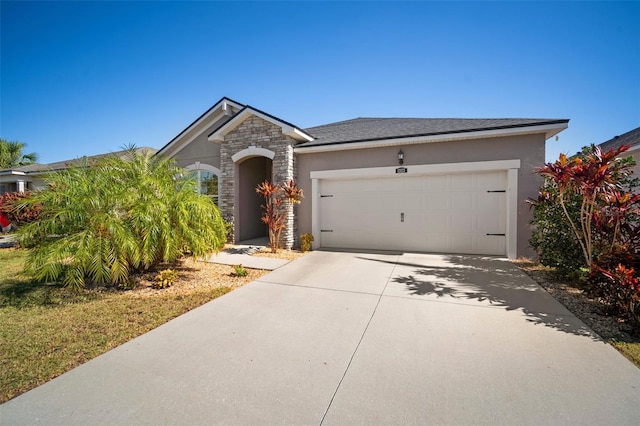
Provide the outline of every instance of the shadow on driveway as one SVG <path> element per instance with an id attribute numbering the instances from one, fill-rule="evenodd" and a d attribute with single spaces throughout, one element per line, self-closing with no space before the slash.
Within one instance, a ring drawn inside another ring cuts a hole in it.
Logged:
<path id="1" fill-rule="evenodd" d="M 391 288 L 388 295 L 413 296 L 440 301 L 506 309 L 507 311 L 520 310 L 525 315 L 528 322 L 553 328 L 568 333 L 589 337 L 597 342 L 603 340 L 579 320 L 536 283 L 505 258 L 464 255 L 435 255 L 405 254 L 397 262 L 365 257 L 359 258 L 378 262 L 393 263 L 397 266 L 390 282 L 402 285 L 400 294 L 397 288 Z"/>

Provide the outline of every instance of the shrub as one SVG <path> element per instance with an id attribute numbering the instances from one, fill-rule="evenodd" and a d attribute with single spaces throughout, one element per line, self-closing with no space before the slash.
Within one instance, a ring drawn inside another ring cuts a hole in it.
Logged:
<path id="1" fill-rule="evenodd" d="M 174 284 L 177 278 L 177 272 L 171 269 L 164 269 L 158 273 L 154 279 L 153 287 L 161 289 L 168 288 Z"/>
<path id="2" fill-rule="evenodd" d="M 88 281 L 100 284 L 109 283 L 115 285 L 127 282 L 131 272 L 147 270 L 163 262 L 173 262 L 187 250 L 195 256 L 202 257 L 223 246 L 225 237 L 224 224 L 216 207 L 209 197 L 197 194 L 194 181 L 186 178 L 177 178 L 182 172 L 172 161 L 146 153 L 139 153 L 132 148 L 125 157 L 108 156 L 95 163 L 80 165 L 48 175 L 48 189 L 33 193 L 19 204 L 23 206 L 42 205 L 40 220 L 19 228 L 20 243 L 30 248 L 26 267 L 36 280 L 51 281 L 61 280 L 63 284 L 79 289 Z"/>
<path id="3" fill-rule="evenodd" d="M 241 265 L 233 265 L 234 270 L 231 274 L 232 276 L 243 277 L 247 275 L 248 273 L 246 269 Z"/>
<path id="4" fill-rule="evenodd" d="M 590 294 L 600 299 L 605 305 L 610 313 L 621 316 L 633 322 L 636 327 L 640 327 L 640 256 L 633 256 L 619 252 L 617 255 L 611 254 L 597 261 L 588 279 Z"/>
<path id="5" fill-rule="evenodd" d="M 559 275 L 576 279 L 582 268 L 587 268 L 583 254 L 577 239 L 566 218 L 565 213 L 559 204 L 555 202 L 556 196 L 552 193 L 556 190 L 549 182 L 545 182 L 540 191 L 538 201 L 529 200 L 533 207 L 533 230 L 530 244 L 537 252 L 539 261 L 544 265 L 555 268 Z M 576 221 L 581 200 L 577 194 L 566 202 L 567 210 Z"/>
<path id="6" fill-rule="evenodd" d="M 578 264 L 576 242 L 582 255 L 581 264 L 590 268 L 586 283 L 586 291 L 601 300 L 609 312 L 633 321 L 636 326 L 640 326 L 640 276 L 640 195 L 633 193 L 638 181 L 631 176 L 630 168 L 635 163 L 630 159 L 618 159 L 619 154 L 627 150 L 627 145 L 604 153 L 598 147 L 592 146 L 570 160 L 562 154 L 556 163 L 549 163 L 538 171 L 546 179 L 538 200 L 531 202 L 534 206 L 534 232 L 531 243 L 539 252 L 541 262 L 550 266 L 555 266 L 565 273 Z"/>
<path id="7" fill-rule="evenodd" d="M 312 243 L 314 240 L 313 234 L 305 233 L 301 235 L 301 251 L 304 252 L 311 250 Z"/>

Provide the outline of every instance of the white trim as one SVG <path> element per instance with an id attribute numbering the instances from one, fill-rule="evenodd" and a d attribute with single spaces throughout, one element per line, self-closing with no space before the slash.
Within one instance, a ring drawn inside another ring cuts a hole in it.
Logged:
<path id="1" fill-rule="evenodd" d="M 272 160 L 275 156 L 275 152 L 270 150 L 253 146 L 251 146 L 238 152 L 231 157 L 232 161 L 235 163 L 245 158 L 250 157 L 254 157 L 259 156 L 266 157 Z"/>
<path id="2" fill-rule="evenodd" d="M 220 169 L 214 166 L 197 162 L 188 166 L 184 167 L 185 170 L 190 171 L 199 170 L 203 170 L 211 172 L 220 177 L 221 173 Z"/>
<path id="3" fill-rule="evenodd" d="M 330 170 L 314 171 L 310 172 L 312 200 L 312 235 L 314 236 L 313 249 L 319 248 L 321 242 L 319 208 L 320 201 L 319 188 L 321 179 L 338 179 L 363 178 L 437 174 L 466 173 L 489 171 L 507 171 L 506 203 L 507 213 L 506 236 L 506 256 L 510 259 L 515 259 L 517 255 L 517 225 L 518 203 L 518 171 L 521 166 L 521 162 L 518 158 L 511 160 L 503 160 L 476 162 L 435 164 L 410 166 L 406 166 L 407 174 L 396 174 L 397 167 L 384 167 L 353 169 Z"/>
<path id="4" fill-rule="evenodd" d="M 518 199 L 518 168 L 510 168 L 507 172 L 507 194 L 506 201 L 507 205 L 506 244 L 506 254 L 509 259 L 517 259 L 517 233 Z"/>
<path id="5" fill-rule="evenodd" d="M 255 116 L 281 128 L 282 133 L 299 141 L 311 141 L 313 138 L 297 128 L 265 114 L 250 107 L 247 107 L 213 133 L 208 138 L 209 141 L 220 142 L 224 141 L 225 136 L 239 125 L 245 120 L 251 116 Z"/>
<path id="6" fill-rule="evenodd" d="M 545 133 L 545 140 L 553 136 L 568 127 L 567 123 L 552 124 L 505 129 L 485 130 L 470 132 L 451 133 L 442 135 L 421 136 L 409 137 L 400 137 L 377 140 L 347 143 L 342 143 L 307 147 L 303 146 L 294 148 L 295 154 L 303 154 L 321 152 L 373 148 L 392 146 L 442 142 L 457 140 L 463 140 L 531 134 Z"/>
<path id="7" fill-rule="evenodd" d="M 319 214 L 320 210 L 319 203 L 320 205 L 319 188 L 319 178 L 312 178 L 311 182 L 312 216 L 312 234 L 314 239 L 312 243 L 312 249 L 316 249 L 320 248 L 320 221 Z"/>
<path id="8" fill-rule="evenodd" d="M 407 170 L 406 173 L 411 175 L 426 174 L 438 174 L 459 173 L 479 171 L 490 171 L 497 170 L 520 169 L 520 159 L 513 160 L 504 160 L 473 162 L 449 163 L 407 166 L 401 166 Z M 353 169 L 327 170 L 310 172 L 310 179 L 331 179 L 397 176 L 396 172 L 397 166 L 389 167 L 363 168 Z"/>

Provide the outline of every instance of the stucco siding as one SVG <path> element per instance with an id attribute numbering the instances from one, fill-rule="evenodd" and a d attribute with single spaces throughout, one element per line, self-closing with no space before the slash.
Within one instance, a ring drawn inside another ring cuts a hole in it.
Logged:
<path id="1" fill-rule="evenodd" d="M 195 127 L 180 137 L 173 147 L 167 150 L 164 155 L 174 158 L 179 166 L 184 167 L 191 165 L 198 162 L 220 168 L 220 145 L 207 140 L 208 135 L 217 129 L 230 118 L 225 116 L 214 122 L 204 122 Z M 192 141 L 185 145 L 188 140 Z"/>
<path id="2" fill-rule="evenodd" d="M 178 154 L 174 157 L 177 163 L 181 167 L 186 167 L 195 163 L 198 162 L 220 168 L 220 145 L 216 143 L 208 141 L 206 133 L 195 138 L 194 141 L 178 152 Z"/>
<path id="3" fill-rule="evenodd" d="M 529 247 L 531 212 L 525 201 L 529 197 L 536 198 L 542 179 L 534 173 L 536 167 L 543 165 L 545 158 L 545 138 L 543 134 L 533 135 L 489 138 L 484 139 L 410 145 L 400 147 L 404 153 L 404 166 L 408 167 L 410 173 L 410 166 L 435 164 L 519 159 L 522 165 L 518 171 L 517 256 L 535 256 L 535 252 Z M 308 197 L 298 207 L 299 233 L 311 233 L 312 223 L 311 172 L 316 171 L 393 166 L 398 166 L 397 154 L 400 146 L 301 154 L 297 154 L 298 170 L 298 182 Z"/>

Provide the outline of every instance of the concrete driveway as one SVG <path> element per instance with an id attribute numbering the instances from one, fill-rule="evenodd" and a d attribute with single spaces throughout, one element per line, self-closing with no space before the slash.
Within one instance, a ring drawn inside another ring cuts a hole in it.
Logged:
<path id="1" fill-rule="evenodd" d="M 599 339 L 587 327 L 506 260 L 471 256 L 385 253 L 348 253 L 317 251 L 291 263 L 246 286 L 213 301 L 95 359 L 50 382 L 0 406 L 0 424 L 12 424 L 436 424 L 640 424 L 640 370 Z"/>

